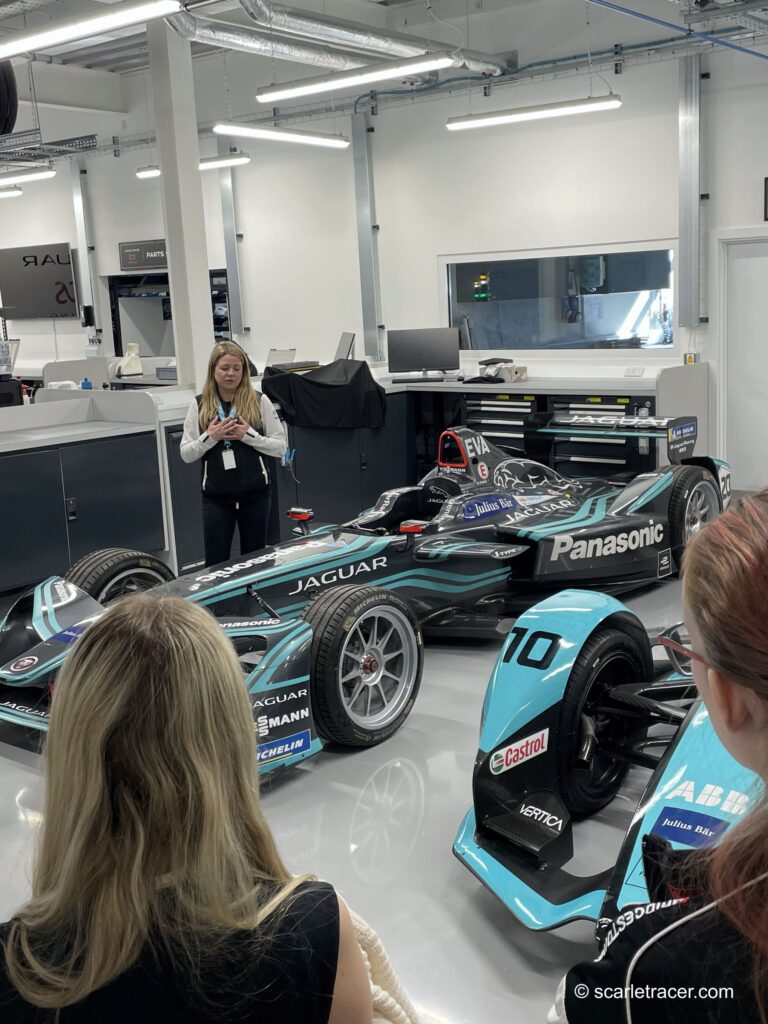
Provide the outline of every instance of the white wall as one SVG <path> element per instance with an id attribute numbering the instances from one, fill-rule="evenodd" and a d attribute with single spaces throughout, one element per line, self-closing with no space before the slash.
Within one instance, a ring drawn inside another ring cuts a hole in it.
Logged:
<path id="1" fill-rule="evenodd" d="M 139 354 L 147 357 L 174 356 L 172 320 L 163 320 L 163 299 L 158 297 L 133 297 L 118 299 L 123 349 L 127 352 L 127 345 L 133 341 L 139 343 Z"/>

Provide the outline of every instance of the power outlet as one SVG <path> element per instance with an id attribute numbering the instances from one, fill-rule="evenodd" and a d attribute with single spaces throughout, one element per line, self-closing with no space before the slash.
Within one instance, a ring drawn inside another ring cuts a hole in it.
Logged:
<path id="1" fill-rule="evenodd" d="M 625 377 L 631 377 L 635 378 L 642 377 L 644 374 L 645 367 L 637 367 L 629 366 L 625 367 L 624 374 Z"/>

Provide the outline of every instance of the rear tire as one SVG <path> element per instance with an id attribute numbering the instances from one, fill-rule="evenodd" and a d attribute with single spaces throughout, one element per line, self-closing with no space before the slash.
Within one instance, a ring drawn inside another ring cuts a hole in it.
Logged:
<path id="1" fill-rule="evenodd" d="M 612 800 L 620 788 L 628 771 L 629 763 L 603 753 L 600 745 L 620 740 L 627 730 L 621 726 L 622 719 L 611 717 L 594 710 L 611 687 L 617 684 L 643 682 L 645 675 L 645 661 L 638 645 L 626 632 L 612 628 L 604 628 L 597 631 L 587 640 L 573 666 L 562 701 L 558 731 L 557 761 L 560 796 L 573 818 L 584 817 L 598 811 Z M 582 715 L 589 717 L 595 725 L 597 744 L 589 769 L 581 769 L 577 763 L 583 730 Z"/>
<path id="2" fill-rule="evenodd" d="M 675 564 L 679 570 L 687 542 L 707 524 L 715 518 L 722 509 L 722 504 L 719 485 L 710 472 L 701 466 L 693 465 L 682 465 L 675 470 L 675 477 L 670 494 L 668 518 L 669 518 L 672 552 Z"/>
<path id="3" fill-rule="evenodd" d="M 318 730 L 325 739 L 347 746 L 366 747 L 382 742 L 397 731 L 410 713 L 420 685 L 423 665 L 423 644 L 418 620 L 407 602 L 393 593 L 377 588 L 348 585 L 333 588 L 320 594 L 301 615 L 313 628 L 310 668 L 312 707 Z"/>
<path id="4" fill-rule="evenodd" d="M 110 548 L 94 551 L 77 562 L 65 573 L 65 578 L 95 599 L 105 605 L 120 597 L 135 593 L 145 592 L 161 584 L 175 579 L 175 575 L 167 565 L 154 556 L 135 550 L 119 548 Z"/>

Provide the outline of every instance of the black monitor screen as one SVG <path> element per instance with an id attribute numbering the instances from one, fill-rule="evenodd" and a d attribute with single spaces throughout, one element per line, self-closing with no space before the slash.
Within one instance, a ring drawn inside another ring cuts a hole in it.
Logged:
<path id="1" fill-rule="evenodd" d="M 395 373 L 425 370 L 452 370 L 460 368 L 459 345 L 459 329 L 455 327 L 409 330 L 394 330 L 388 332 L 388 367 L 390 372 Z"/>

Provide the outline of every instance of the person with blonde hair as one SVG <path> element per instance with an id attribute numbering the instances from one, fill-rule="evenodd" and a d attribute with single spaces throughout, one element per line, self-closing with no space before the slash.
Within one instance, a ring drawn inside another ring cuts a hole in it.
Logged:
<path id="1" fill-rule="evenodd" d="M 754 772 L 756 789 L 748 795 L 754 804 L 739 825 L 729 828 L 717 845 L 707 850 L 667 851 L 659 864 L 665 886 L 656 902 L 627 910 L 607 936 L 596 961 L 576 965 L 564 978 L 547 1019 L 553 1024 L 671 1024 L 682 1020 L 730 1024 L 765 1024 L 768 1020 L 768 798 L 764 784 L 768 779 L 768 634 L 763 603 L 768 592 L 768 490 L 741 499 L 689 540 L 683 559 L 683 610 L 691 645 L 669 644 L 688 657 L 694 680 L 720 742 L 737 762 Z M 728 779 L 712 779 L 725 788 Z"/>
<path id="2" fill-rule="evenodd" d="M 247 553 L 265 547 L 271 496 L 269 474 L 263 456 L 281 458 L 287 447 L 285 431 L 269 398 L 254 389 L 251 382 L 248 357 L 238 344 L 226 341 L 215 344 L 210 357 L 203 391 L 191 403 L 186 416 L 180 450 L 181 458 L 187 463 L 202 461 L 202 483 L 203 528 L 206 566 L 228 560 L 236 523 L 239 529 L 241 553 Z"/>
<path id="3" fill-rule="evenodd" d="M 371 989 L 347 909 L 330 885 L 288 873 L 260 808 L 254 724 L 237 657 L 228 639 L 208 611 L 177 598 L 136 595 L 119 601 L 88 629 L 77 643 L 55 683 L 47 744 L 45 807 L 33 872 L 31 898 L 0 931 L 0 1021 L 16 1024 L 76 1024 L 246 1022 L 264 1024 L 371 1024 Z"/>

